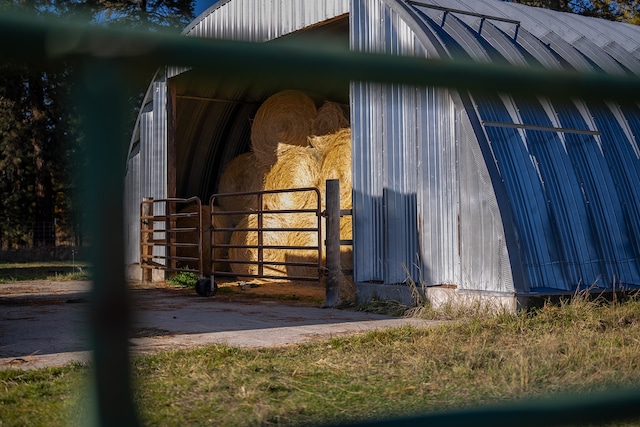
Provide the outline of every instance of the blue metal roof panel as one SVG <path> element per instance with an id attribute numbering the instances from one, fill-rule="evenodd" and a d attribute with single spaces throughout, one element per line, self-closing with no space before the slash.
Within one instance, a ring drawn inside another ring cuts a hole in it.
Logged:
<path id="1" fill-rule="evenodd" d="M 485 129 L 514 212 L 531 290 L 539 288 L 571 289 L 583 281 L 596 282 L 600 274 L 608 282 L 600 285 L 609 287 L 612 280 L 623 280 L 628 283 L 640 283 L 637 241 L 638 218 L 637 191 L 628 187 L 640 170 L 636 147 L 631 139 L 632 131 L 623 132 L 608 108 L 591 106 L 581 111 L 546 102 L 544 107 L 536 99 L 476 98 L 478 117 L 486 124 Z M 634 66 L 635 59 L 626 58 L 626 68 L 591 40 L 575 28 L 560 27 L 557 16 L 547 16 L 550 11 L 527 11 L 521 15 L 501 15 L 502 4 L 487 1 L 469 2 L 464 1 L 434 2 L 410 2 L 427 27 L 435 33 L 451 57 L 487 61 L 507 61 L 513 64 L 543 65 L 557 67 L 561 62 L 572 68 L 584 71 L 603 70 L 616 73 L 627 72 Z M 495 13 L 498 17 L 520 18 L 521 25 L 515 38 L 502 21 L 477 14 Z M 603 155 L 602 151 L 596 150 L 598 138 L 612 142 L 610 150 L 625 152 L 625 156 L 614 154 Z M 593 127 L 580 121 L 584 112 L 594 116 Z M 638 122 L 637 112 L 625 112 L 626 122 Z M 596 38 L 599 43 L 614 43 L 599 33 Z M 439 6 L 464 9 L 451 12 L 442 11 Z M 584 31 L 588 30 L 582 22 L 574 27 Z M 528 32 L 529 27 L 540 33 L 538 37 Z M 606 206 L 625 206 L 621 208 L 607 210 Z M 428 7 L 424 3 L 437 4 L 437 8 Z M 602 137 L 595 136 L 593 131 L 602 132 Z M 613 173 L 619 169 L 624 173 Z"/>

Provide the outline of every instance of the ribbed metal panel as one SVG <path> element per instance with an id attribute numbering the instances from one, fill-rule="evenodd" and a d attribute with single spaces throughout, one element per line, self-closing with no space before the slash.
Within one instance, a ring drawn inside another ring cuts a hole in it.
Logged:
<path id="1" fill-rule="evenodd" d="M 458 282 L 460 277 L 460 262 L 458 252 L 458 222 L 457 161 L 455 143 L 455 116 L 452 101 L 447 92 L 442 90 L 426 90 L 398 85 L 358 84 L 352 86 L 352 120 L 354 171 L 355 273 L 357 282 L 381 281 L 386 284 L 404 283 L 408 278 L 429 285 Z M 426 51 L 404 19 L 402 10 L 394 10 L 382 2 L 354 1 L 351 14 L 352 34 L 351 44 L 354 49 L 395 54 L 427 56 Z M 438 143 L 448 141 L 448 146 Z"/>
<path id="2" fill-rule="evenodd" d="M 125 245 L 125 261 L 126 265 L 139 263 L 140 259 L 140 250 L 139 205 L 142 198 L 141 193 L 141 182 L 140 163 L 139 144 L 133 151 L 128 158 L 125 178 L 124 201 Z"/>
<path id="3" fill-rule="evenodd" d="M 352 113 L 354 217 L 355 226 L 354 233 L 354 269 L 356 281 L 368 282 L 401 283 L 410 277 L 417 281 L 419 274 L 410 260 L 417 259 L 417 222 L 415 216 L 415 190 L 411 201 L 410 192 L 406 191 L 407 182 L 403 179 L 408 173 L 401 171 L 403 158 L 398 151 L 402 149 L 402 143 L 410 147 L 409 141 L 402 141 L 398 132 L 402 130 L 401 122 L 405 112 L 404 105 L 399 102 L 402 88 L 396 85 L 385 85 L 358 83 L 353 85 L 351 108 Z M 352 28 L 361 32 L 352 31 L 351 44 L 355 49 L 373 52 L 404 53 L 412 52 L 413 46 L 411 42 L 402 45 L 403 40 L 393 25 L 396 21 L 390 9 L 379 2 L 353 1 L 351 16 Z M 402 230 L 403 226 L 410 227 L 412 231 Z M 414 217 L 406 218 L 412 211 Z M 393 179 L 394 172 L 399 179 Z"/>
<path id="4" fill-rule="evenodd" d="M 569 290 L 581 284 L 609 287 L 615 282 L 640 284 L 638 234 L 640 228 L 638 188 L 640 166 L 635 135 L 640 117 L 636 107 L 621 108 L 600 103 L 580 104 L 578 109 L 565 104 L 556 105 L 544 100 L 484 96 L 475 99 L 478 118 L 485 124 L 485 133 L 510 202 L 524 260 L 523 265 L 530 290 Z M 548 17 L 536 11 L 532 21 L 528 10 L 519 15 L 517 38 L 500 20 L 457 12 L 447 12 L 413 3 L 418 13 L 451 57 L 477 60 L 507 61 L 513 64 L 543 65 L 557 69 L 560 54 L 566 66 L 583 71 L 604 70 L 615 73 L 630 72 L 634 66 L 634 59 L 617 62 L 595 43 L 615 43 L 598 31 L 590 39 L 588 27 L 581 22 L 573 27 L 560 26 L 557 16 Z M 490 13 L 515 19 L 515 15 L 500 15 L 501 7 L 490 1 L 446 3 L 451 8 L 457 7 L 476 13 Z M 529 28 L 539 32 L 544 28 L 542 40 L 530 33 Z M 496 9 L 488 10 L 492 3 Z"/>
<path id="5" fill-rule="evenodd" d="M 460 193 L 460 235 L 461 277 L 458 283 L 459 288 L 469 290 L 512 292 L 517 288 L 514 282 L 514 274 L 503 226 L 503 219 L 487 165 L 476 135 L 465 111 L 458 111 L 458 126 Z M 518 251 L 514 251 L 514 269 L 520 274 Z M 520 282 L 521 291 L 527 291 Z"/>
<path id="6" fill-rule="evenodd" d="M 426 284 L 461 284 L 463 280 L 460 268 L 460 249 L 459 223 L 461 216 L 459 204 L 459 190 L 458 145 L 459 137 L 456 126 L 456 114 L 453 102 L 447 90 L 432 88 L 421 88 L 415 92 L 417 117 L 415 123 L 406 123 L 408 129 L 416 128 L 417 132 L 416 138 L 417 150 L 416 154 L 417 164 L 413 165 L 410 158 L 414 153 L 405 153 L 411 167 L 416 166 L 417 175 L 418 215 L 419 220 L 418 227 L 420 235 L 420 252 L 424 279 L 429 279 Z M 414 97 L 407 94 L 411 100 Z"/>
<path id="7" fill-rule="evenodd" d="M 236 0 L 220 0 L 201 15 L 183 31 L 185 35 L 204 38 L 227 39 L 260 42 L 269 41 L 312 25 L 349 13 L 349 0 L 280 0 L 276 1 Z M 184 68 L 170 67 L 168 75 L 172 77 L 184 71 Z"/>
<path id="8" fill-rule="evenodd" d="M 166 100 L 166 84 L 162 82 L 153 82 L 153 110 L 142 114 L 140 118 L 140 147 L 142 159 L 142 185 L 142 197 L 151 197 L 159 199 L 167 197 L 167 123 Z"/>
<path id="9" fill-rule="evenodd" d="M 183 33 L 196 37 L 217 38 L 252 41 L 267 41 L 320 22 L 348 13 L 349 2 L 342 0 L 290 0 L 268 1 L 244 0 L 222 1 L 215 4 L 193 22 Z"/>
<path id="10" fill-rule="evenodd" d="M 153 98 L 152 111 L 142 113 L 140 117 L 140 125 L 141 187 L 141 198 L 151 197 L 155 199 L 162 199 L 167 197 L 167 125 L 166 98 L 166 82 L 153 82 Z M 164 256 L 165 247 L 154 247 L 154 255 Z M 165 239 L 164 233 L 160 232 L 154 234 L 155 239 Z M 165 214 L 163 206 L 158 206 L 156 214 Z M 164 229 L 164 224 L 154 224 L 155 229 Z"/>

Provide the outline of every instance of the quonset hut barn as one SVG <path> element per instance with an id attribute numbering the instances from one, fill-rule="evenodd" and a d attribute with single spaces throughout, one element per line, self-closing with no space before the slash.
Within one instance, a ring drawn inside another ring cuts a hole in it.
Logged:
<path id="1" fill-rule="evenodd" d="M 395 299 L 408 296 L 410 280 L 424 285 L 434 299 L 440 291 L 459 296 L 489 296 L 513 308 L 528 297 L 572 292 L 583 286 L 602 290 L 640 285 L 640 105 L 618 105 L 610 102 L 573 100 L 562 105 L 543 98 L 520 99 L 503 94 L 481 97 L 452 90 L 377 83 L 352 83 L 350 87 L 297 87 L 349 107 L 352 146 L 353 278 L 362 299 L 375 295 Z M 558 69 L 640 75 L 640 27 L 491 0 L 221 0 L 201 15 L 183 32 L 186 36 L 270 42 L 280 39 L 314 35 L 355 50 L 437 58 L 450 58 Z M 126 178 L 126 209 L 129 243 L 128 264 L 136 265 L 140 258 L 140 203 L 143 197 L 207 197 L 217 192 L 223 167 L 250 147 L 250 123 L 261 103 L 280 88 L 262 87 L 258 79 L 243 90 L 228 91 L 223 82 L 193 79 L 189 71 L 166 68 L 150 84 L 131 143 Z"/>

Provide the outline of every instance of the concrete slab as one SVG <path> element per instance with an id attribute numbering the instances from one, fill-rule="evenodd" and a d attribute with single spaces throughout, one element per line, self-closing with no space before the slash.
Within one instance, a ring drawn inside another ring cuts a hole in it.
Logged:
<path id="1" fill-rule="evenodd" d="M 242 347 L 264 347 L 288 345 L 373 330 L 410 325 L 424 327 L 438 323 L 419 319 L 393 317 L 349 310 L 327 309 L 304 303 L 284 303 L 280 301 L 221 297 L 204 298 L 189 290 L 158 288 L 139 288 L 132 291 L 135 314 L 133 336 L 130 341 L 132 354 L 143 354 L 172 349 L 182 349 L 219 343 Z M 90 307 L 88 300 L 89 282 L 28 283 L 0 284 L 0 369 L 29 369 L 50 366 L 61 366 L 75 361 L 83 363 L 90 361 L 91 357 L 88 335 L 88 314 Z"/>

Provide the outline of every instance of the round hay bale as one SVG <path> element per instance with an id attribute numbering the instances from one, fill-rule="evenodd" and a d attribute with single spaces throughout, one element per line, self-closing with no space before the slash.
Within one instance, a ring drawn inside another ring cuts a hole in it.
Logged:
<path id="1" fill-rule="evenodd" d="M 231 193 L 257 191 L 261 191 L 263 187 L 264 174 L 263 169 L 258 166 L 254 153 L 248 152 L 235 157 L 226 167 L 220 180 L 218 193 Z M 227 211 L 241 211 L 258 210 L 257 202 L 259 198 L 255 195 L 245 195 L 243 196 L 232 196 L 218 197 L 217 200 L 220 206 Z M 230 215 L 231 226 L 233 226 L 239 223 L 246 214 Z"/>
<path id="2" fill-rule="evenodd" d="M 267 173 L 264 182 L 264 190 L 272 190 L 316 187 L 317 183 L 319 167 L 319 152 L 312 147 L 303 147 L 295 146 L 279 151 L 280 158 Z M 315 208 L 317 201 L 316 193 L 309 191 L 303 192 L 292 192 L 265 194 L 263 202 L 266 210 L 287 210 Z"/>
<path id="3" fill-rule="evenodd" d="M 232 231 L 229 229 L 233 228 L 231 221 L 232 216 L 221 214 L 225 211 L 221 208 L 214 206 L 214 214 L 212 217 L 212 228 L 211 233 L 206 232 L 203 241 L 203 248 L 212 247 L 214 243 L 216 246 L 214 250 L 214 258 L 219 260 L 228 258 L 228 249 L 225 247 L 220 247 L 217 245 L 226 245 L 230 243 Z M 217 271 L 229 271 L 229 265 L 224 261 L 214 262 L 214 269 Z M 210 251 L 205 252 L 210 253 Z"/>
<path id="4" fill-rule="evenodd" d="M 317 111 L 314 101 L 308 96 L 302 92 L 293 90 L 285 90 L 270 96 L 259 108 L 252 123 L 250 136 L 252 149 L 259 164 L 265 167 L 269 167 L 275 163 L 277 159 L 276 149 L 279 143 L 296 146 L 308 146 L 308 136 L 311 135 L 313 122 Z"/>
<path id="5" fill-rule="evenodd" d="M 286 263 L 318 263 L 318 249 L 302 249 L 287 249 L 285 257 Z M 286 240 L 286 246 L 317 247 L 317 232 L 298 231 L 288 233 Z M 340 293 L 342 301 L 355 301 L 355 285 L 342 271 L 339 273 Z M 289 228 L 307 228 L 311 229 L 317 227 L 317 217 L 312 214 L 299 214 L 294 216 L 289 224 Z M 316 266 L 287 265 L 287 275 L 294 277 L 317 277 L 318 273 Z M 341 270 L 353 270 L 353 251 L 352 246 L 340 245 L 340 256 Z M 341 217 L 340 226 L 340 240 L 352 240 L 352 216 Z M 326 247 L 323 241 L 322 255 L 322 266 L 326 265 Z M 322 219 L 322 229 L 326 231 L 326 220 Z M 323 234 L 323 240 L 327 237 Z"/>
<path id="6" fill-rule="evenodd" d="M 343 108 L 340 104 L 330 101 L 326 101 L 318 110 L 313 122 L 312 135 L 325 135 L 334 133 L 343 128 L 349 127 L 349 122 L 346 116 Z"/>
<path id="7" fill-rule="evenodd" d="M 285 255 L 285 259 L 287 263 L 318 263 L 318 232 L 309 230 L 311 231 L 295 231 L 287 233 L 286 240 L 286 245 L 300 247 L 300 249 L 287 249 Z M 292 216 L 288 224 L 290 228 L 304 228 L 313 229 L 318 227 L 318 222 L 315 214 L 297 214 Z M 318 266 L 287 265 L 287 276 L 311 278 L 318 277 Z M 305 249 L 305 247 L 317 247 L 314 249 Z M 324 227 L 324 218 L 321 227 Z M 325 252 L 323 247 L 323 259 Z"/>
<path id="8" fill-rule="evenodd" d="M 251 247 L 229 248 L 228 255 L 228 260 L 241 261 L 244 263 L 230 263 L 231 271 L 240 275 L 254 275 L 258 274 L 258 250 L 256 247 L 258 244 L 258 214 L 252 214 L 245 217 L 237 226 L 231 237 L 230 244 L 236 246 L 249 246 Z M 273 231 L 263 231 L 263 246 L 284 246 L 286 243 L 286 237 L 283 232 Z M 263 228 L 284 228 L 286 225 L 280 216 L 275 214 L 265 214 L 263 217 Z M 273 249 L 265 248 L 263 251 L 263 261 L 268 262 L 284 262 L 284 251 L 280 249 Z M 286 266 L 278 265 L 270 265 L 266 264 L 263 268 L 263 274 L 273 276 L 286 276 Z"/>
<path id="9" fill-rule="evenodd" d="M 323 207 L 324 210 L 325 191 L 326 189 L 325 181 L 331 179 L 340 179 L 340 205 L 341 209 L 350 209 L 352 206 L 352 165 L 351 142 L 351 130 L 347 128 L 324 137 L 325 148 L 320 161 L 319 182 L 319 187 L 322 193 Z"/>

